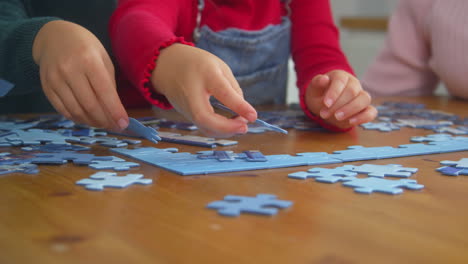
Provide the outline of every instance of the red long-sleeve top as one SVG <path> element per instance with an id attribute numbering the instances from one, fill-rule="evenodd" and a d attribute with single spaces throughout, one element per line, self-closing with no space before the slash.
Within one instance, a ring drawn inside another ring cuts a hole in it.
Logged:
<path id="1" fill-rule="evenodd" d="M 149 103 L 167 109 L 172 107 L 165 97 L 155 92 L 151 85 L 150 78 L 152 72 L 157 65 L 157 60 L 160 50 L 176 42 L 193 45 L 193 32 L 196 26 L 198 0 L 176 0 L 166 1 L 144 0 L 119 0 L 118 6 L 111 19 L 109 27 L 113 49 L 122 75 L 119 91 L 122 100 L 127 107 L 141 107 Z M 311 113 L 306 107 L 304 98 L 306 89 L 310 81 L 315 75 L 338 69 L 353 72 L 339 45 L 339 34 L 332 18 L 329 0 L 292 0 L 290 4 L 292 28 L 291 50 L 297 75 L 297 85 L 300 90 L 300 104 L 305 113 L 311 118 L 330 130 L 341 130 L 327 124 L 320 118 Z M 201 26 L 208 25 L 213 31 L 219 31 L 231 27 L 247 30 L 260 30 L 270 24 L 279 24 L 282 16 L 287 15 L 286 5 L 278 0 L 205 0 L 205 7 L 202 14 Z"/>

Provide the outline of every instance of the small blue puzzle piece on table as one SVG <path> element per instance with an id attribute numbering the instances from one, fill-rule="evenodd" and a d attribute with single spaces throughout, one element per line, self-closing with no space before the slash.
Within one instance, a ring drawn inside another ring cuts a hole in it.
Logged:
<path id="1" fill-rule="evenodd" d="M 106 169 L 112 169 L 116 171 L 124 171 L 128 170 L 132 167 L 137 167 L 141 165 L 139 163 L 129 162 L 126 161 L 117 157 L 112 156 L 112 160 L 105 161 L 93 160 L 88 166 L 91 168 L 99 170 Z"/>
<path id="2" fill-rule="evenodd" d="M 161 139 L 158 135 L 158 133 L 154 128 L 148 127 L 142 124 L 137 120 L 133 118 L 129 118 L 129 125 L 126 130 L 134 134 L 134 135 L 142 137 L 154 143 L 158 143 Z"/>
<path id="3" fill-rule="evenodd" d="M 36 164 L 24 163 L 22 164 L 15 164 L 9 165 L 3 164 L 5 165 L 0 165 L 0 175 L 8 174 L 10 173 L 14 173 L 19 172 L 17 173 L 33 174 L 37 174 L 39 171 Z"/>
<path id="4" fill-rule="evenodd" d="M 89 149 L 91 148 L 82 146 L 67 144 L 58 144 L 48 143 L 50 144 L 40 145 L 34 145 L 20 148 L 25 151 L 31 151 L 50 152 L 54 152 L 75 151 L 80 151 L 91 150 Z"/>
<path id="5" fill-rule="evenodd" d="M 96 190 L 100 191 L 104 189 L 104 187 L 120 188 L 124 188 L 129 186 L 133 184 L 138 184 L 147 185 L 152 183 L 152 179 L 144 179 L 142 174 L 129 174 L 125 176 L 117 176 L 117 174 L 112 172 L 98 172 L 90 176 L 90 178 L 80 180 L 75 183 L 79 185 L 84 185 L 86 189 L 91 190 Z"/>
<path id="6" fill-rule="evenodd" d="M 373 192 L 380 192 L 390 194 L 399 194 L 404 191 L 398 187 L 404 187 L 408 189 L 415 190 L 419 190 L 425 187 L 419 183 L 418 185 L 416 180 L 405 179 L 395 180 L 390 180 L 381 178 L 373 177 L 369 177 L 367 178 L 357 178 L 346 181 L 342 184 L 345 186 L 354 188 L 355 192 L 366 194 L 369 194 Z"/>
<path id="7" fill-rule="evenodd" d="M 64 136 L 54 131 L 45 130 L 37 129 L 31 129 L 27 130 L 13 130 L 8 133 L 0 135 L 0 142 L 7 142 L 11 143 L 11 146 L 22 145 L 39 145 L 42 143 L 67 144 L 70 144 L 66 141 L 71 140 L 78 140 L 78 138 L 71 136 Z"/>
<path id="8" fill-rule="evenodd" d="M 31 160 L 31 163 L 40 164 L 64 164 L 68 162 L 68 160 L 72 160 L 74 164 L 85 165 L 89 164 L 93 161 L 99 160 L 102 161 L 111 160 L 114 158 L 111 156 L 96 156 L 93 154 L 86 154 L 73 152 L 63 151 L 65 152 L 49 153 L 38 153 L 33 155 L 36 157 Z"/>
<path id="9" fill-rule="evenodd" d="M 435 169 L 445 175 L 451 176 L 468 175 L 468 169 L 462 168 L 458 168 L 446 166 Z"/>
<path id="10" fill-rule="evenodd" d="M 446 160 L 439 162 L 443 165 L 448 166 L 455 166 L 455 168 L 462 169 L 468 169 L 468 158 L 463 158 L 458 161 L 454 161 Z"/>
<path id="11" fill-rule="evenodd" d="M 0 165 L 11 165 L 18 164 L 31 163 L 31 161 L 34 157 L 34 155 L 24 154 L 11 154 L 7 152 L 3 152 L 5 153 L 0 153 Z"/>
<path id="12" fill-rule="evenodd" d="M 300 179 L 314 178 L 318 182 L 331 183 L 335 183 L 339 181 L 344 181 L 349 180 L 357 176 L 357 173 L 352 171 L 352 166 L 346 165 L 344 166 L 338 167 L 330 169 L 328 168 L 311 168 L 306 172 L 302 172 L 302 171 L 289 174 L 288 176 L 289 178 Z"/>
<path id="13" fill-rule="evenodd" d="M 381 165 L 369 164 L 364 164 L 359 166 L 352 166 L 352 171 L 362 174 L 366 174 L 371 177 L 378 177 L 382 178 L 386 176 L 406 178 L 411 176 L 412 174 L 417 172 L 419 170 L 416 168 L 410 168 L 402 167 L 402 165 L 396 164 Z"/>
<path id="14" fill-rule="evenodd" d="M 233 217 L 238 216 L 242 213 L 248 213 L 266 215 L 274 215 L 278 213 L 278 208 L 284 209 L 289 207 L 293 204 L 291 201 L 277 200 L 275 195 L 267 194 L 259 194 L 255 197 L 240 196 L 232 195 L 228 195 L 224 197 L 224 200 L 212 202 L 207 205 L 207 208 L 212 209 L 217 209 L 220 215 Z"/>
<path id="15" fill-rule="evenodd" d="M 361 128 L 362 127 L 367 130 L 377 130 L 383 132 L 388 132 L 396 130 L 400 130 L 400 127 L 390 122 L 382 122 L 374 123 L 371 122 L 367 123 L 361 124 Z"/>

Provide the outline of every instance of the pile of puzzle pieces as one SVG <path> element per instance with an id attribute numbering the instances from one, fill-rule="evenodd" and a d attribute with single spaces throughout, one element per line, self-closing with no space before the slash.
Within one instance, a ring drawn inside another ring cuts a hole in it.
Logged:
<path id="1" fill-rule="evenodd" d="M 382 105 L 377 107 L 379 112 L 378 116 L 379 122 L 372 122 L 360 125 L 365 129 L 376 130 L 384 132 L 388 132 L 401 129 L 399 127 L 406 127 L 426 129 L 432 130 L 437 133 L 449 133 L 459 135 L 464 135 L 468 134 L 468 118 L 462 118 L 454 114 L 438 111 L 426 109 L 423 104 L 417 104 L 398 102 L 386 102 Z"/>

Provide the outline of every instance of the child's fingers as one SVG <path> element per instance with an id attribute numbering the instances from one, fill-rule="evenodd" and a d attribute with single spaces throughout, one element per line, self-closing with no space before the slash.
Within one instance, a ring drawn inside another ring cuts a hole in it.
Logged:
<path id="1" fill-rule="evenodd" d="M 116 90 L 116 85 L 113 76 L 109 75 L 104 63 L 100 61 L 92 64 L 92 67 L 87 71 L 87 76 L 94 92 L 95 92 L 97 98 L 103 109 L 103 113 L 106 113 L 107 122 L 103 122 L 102 124 L 106 124 L 107 128 L 112 128 L 121 130 L 125 129 L 128 125 L 128 116 L 121 102 Z"/>
<path id="2" fill-rule="evenodd" d="M 202 102 L 198 104 L 191 107 L 197 107 L 196 109 L 192 110 L 193 122 L 198 126 L 202 133 L 212 137 L 227 137 L 231 136 L 235 134 L 242 134 L 246 133 L 247 129 L 247 123 L 239 119 L 231 119 L 224 116 L 218 114 L 214 112 L 210 104 L 208 99 L 200 97 L 202 95 L 195 95 L 195 98 L 193 98 L 193 103 Z"/>
<path id="3" fill-rule="evenodd" d="M 92 120 L 88 119 L 87 115 L 78 102 L 71 91 L 71 87 L 65 82 L 60 83 L 53 83 L 51 88 L 53 89 L 59 99 L 63 104 L 67 112 L 70 113 L 71 118 L 70 119 L 78 123 L 90 124 L 93 125 Z"/>
<path id="4" fill-rule="evenodd" d="M 80 106 L 84 111 L 85 116 L 86 114 L 86 119 L 90 121 L 89 125 L 102 128 L 109 128 L 112 123 L 108 119 L 105 110 L 98 101 L 98 99 L 96 95 L 92 89 L 90 82 L 86 76 L 78 72 L 73 75 L 69 77 L 71 78 L 67 81 L 71 87 L 71 91 L 76 100 Z"/>
<path id="5" fill-rule="evenodd" d="M 369 106 L 371 102 L 371 98 L 368 93 L 362 90 L 360 91 L 362 92 L 358 92 L 358 96 L 352 99 L 341 107 L 337 109 L 334 113 L 335 118 L 340 121 L 347 119 L 352 116 L 360 112 L 368 106 Z"/>
<path id="6" fill-rule="evenodd" d="M 353 116 L 349 119 L 349 124 L 353 126 L 365 123 L 370 122 L 376 118 L 378 112 L 377 111 L 374 106 L 369 105 L 369 106 L 364 109 L 364 110 Z"/>
<path id="7" fill-rule="evenodd" d="M 246 119 L 250 122 L 254 122 L 257 118 L 257 113 L 255 109 L 243 98 L 243 95 L 238 93 L 232 86 L 234 81 L 238 85 L 236 80 L 230 80 L 226 77 L 225 82 L 228 82 L 223 86 L 212 86 L 217 88 L 211 91 L 212 95 L 222 103 L 229 108 L 239 115 Z"/>
<path id="8" fill-rule="evenodd" d="M 196 124 L 203 133 L 209 136 L 220 137 L 226 137 L 241 133 L 245 133 L 247 128 L 246 123 L 239 119 L 230 119 L 216 113 L 211 105 L 209 101 L 209 94 L 203 93 L 194 93 L 186 104 L 189 104 L 188 111 L 191 116 L 192 121 Z M 211 92 L 211 94 L 224 104 L 225 96 L 223 96 L 224 92 L 227 96 L 242 97 L 229 87 L 230 85 L 227 79 L 222 76 L 218 75 L 209 80 L 208 87 L 216 87 L 216 92 Z"/>
<path id="9" fill-rule="evenodd" d="M 328 109 L 327 110 L 330 115 L 335 115 L 335 117 L 338 113 L 339 115 L 338 110 L 339 109 L 346 105 L 350 104 L 353 100 L 361 95 L 360 92 L 361 94 L 362 89 L 359 82 L 358 81 L 354 79 L 350 79 L 341 93 L 332 106 Z"/>
<path id="10" fill-rule="evenodd" d="M 47 89 L 43 89 L 49 101 L 55 109 L 56 110 L 66 118 L 70 120 L 72 120 L 72 116 L 71 115 L 66 108 L 54 90 L 45 88 Z M 42 86 L 45 87 L 47 87 L 44 82 L 43 82 Z"/>
<path id="11" fill-rule="evenodd" d="M 329 87 L 324 96 L 323 101 L 326 107 L 331 108 L 336 102 L 341 95 L 343 91 L 344 91 L 349 80 L 349 76 L 342 74 L 335 74 L 331 79 Z"/>

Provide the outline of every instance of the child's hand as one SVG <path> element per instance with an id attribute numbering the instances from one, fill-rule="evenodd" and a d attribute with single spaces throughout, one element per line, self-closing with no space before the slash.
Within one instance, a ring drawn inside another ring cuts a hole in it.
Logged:
<path id="1" fill-rule="evenodd" d="M 328 123 L 344 129 L 353 126 L 372 121 L 377 116 L 377 111 L 371 104 L 371 98 L 369 94 L 363 90 L 359 81 L 353 75 L 341 70 L 335 70 L 323 75 L 316 75 L 310 83 L 305 96 L 307 106 L 311 112 L 324 119 Z"/>
<path id="2" fill-rule="evenodd" d="M 91 32 L 76 24 L 64 21 L 53 21 L 44 25 L 36 36 L 33 46 L 33 58 L 40 68 L 40 75 L 43 91 L 55 109 L 67 118 L 78 123 L 82 123 L 97 127 L 118 130 L 126 128 L 128 124 L 128 116 L 117 94 L 114 76 L 114 67 L 107 53 L 101 43 Z"/>
<path id="3" fill-rule="evenodd" d="M 257 117 L 256 111 L 248 102 L 244 100 L 242 91 L 229 68 L 224 62 L 214 55 L 201 49 L 181 44 L 174 44 L 162 50 L 156 62 L 156 67 L 152 74 L 151 81 L 157 92 L 165 95 L 174 108 L 195 124 L 205 135 L 217 137 L 228 137 L 233 135 L 247 133 L 247 121 L 254 122 Z M 216 114 L 208 99 L 213 96 L 223 104 L 237 113 L 239 117 L 232 119 Z"/>

